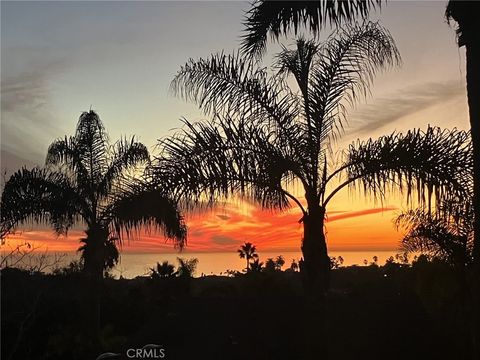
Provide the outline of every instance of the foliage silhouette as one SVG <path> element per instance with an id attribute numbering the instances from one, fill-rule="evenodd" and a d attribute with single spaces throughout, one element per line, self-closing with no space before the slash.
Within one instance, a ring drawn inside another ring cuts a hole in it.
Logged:
<path id="1" fill-rule="evenodd" d="M 403 237 L 401 246 L 403 250 L 409 253 L 415 253 L 419 252 L 433 257 L 437 257 L 445 261 L 454 266 L 462 268 L 472 263 L 473 233 L 473 210 L 471 201 L 459 200 L 457 201 L 445 201 L 433 213 L 422 209 L 409 210 L 399 215 L 396 220 L 397 226 L 407 229 L 407 234 Z"/>
<path id="2" fill-rule="evenodd" d="M 175 265 L 171 264 L 167 261 L 164 261 L 160 264 L 158 261 L 155 267 L 150 269 L 150 276 L 152 279 L 167 278 L 171 278 L 177 275 L 177 273 L 175 270 Z"/>
<path id="3" fill-rule="evenodd" d="M 13 174 L 7 182 L 3 191 L 1 206 L 1 223 L 10 229 L 29 221 L 51 224 L 57 234 L 66 234 L 69 228 L 76 223 L 84 224 L 87 228 L 80 248 L 85 271 L 93 277 L 102 277 L 103 270 L 113 267 L 119 258 L 117 246 L 125 236 L 130 237 L 142 227 L 161 229 L 166 237 L 174 240 L 174 244 L 180 248 L 184 245 L 186 237 L 186 228 L 175 202 L 156 189 L 147 188 L 132 175 L 139 165 L 148 165 L 150 160 L 147 148 L 133 138 L 120 140 L 111 146 L 102 122 L 94 111 L 81 113 L 77 126 L 75 135 L 57 140 L 50 145 L 47 155 L 45 168 L 22 169 Z"/>
<path id="4" fill-rule="evenodd" d="M 249 242 L 245 242 L 237 251 L 239 255 L 240 258 L 242 258 L 246 259 L 246 269 L 247 273 L 250 270 L 251 260 L 255 260 L 258 259 L 258 254 L 257 254 L 255 245 Z"/>
<path id="5" fill-rule="evenodd" d="M 342 188 L 359 186 L 366 193 L 381 199 L 390 189 L 396 189 L 412 200 L 415 193 L 418 203 L 427 204 L 434 198 L 463 194 L 464 190 L 459 181 L 468 178 L 472 160 L 468 133 L 455 130 L 450 131 L 433 128 L 409 131 L 405 134 L 394 133 L 377 139 L 354 143 L 337 160 L 332 154 L 333 140 L 341 134 L 348 107 L 367 94 L 373 77 L 377 72 L 399 63 L 399 55 L 391 36 L 379 24 L 370 23 L 360 26 L 352 26 L 336 32 L 323 44 L 299 39 L 294 50 L 284 48 L 276 57 L 273 76 L 266 69 L 257 68 L 253 60 L 221 53 L 207 59 L 191 60 L 180 70 L 172 83 L 172 88 L 177 95 L 197 103 L 202 110 L 214 118 L 211 123 L 194 123 L 184 120 L 185 128 L 160 143 L 161 152 L 150 172 L 156 180 L 166 184 L 192 205 L 203 204 L 213 205 L 217 201 L 233 195 L 255 202 L 267 209 L 283 210 L 295 203 L 300 208 L 304 230 L 302 271 L 308 291 L 324 292 L 328 285 L 328 274 L 330 266 L 324 232 L 326 206 Z M 291 192 L 296 186 L 304 189 L 306 205 Z"/>
<path id="6" fill-rule="evenodd" d="M 447 6 L 445 15 L 449 21 L 453 20 L 457 23 L 458 47 L 464 46 L 466 50 L 466 75 L 468 104 L 474 155 L 473 174 L 474 172 L 473 197 L 474 221 L 473 226 L 474 230 L 472 254 L 473 258 L 473 273 L 471 284 L 473 317 L 472 315 L 473 331 L 473 358 L 480 358 L 480 308 L 476 305 L 480 303 L 480 64 L 480 32 L 478 28 L 478 20 L 480 16 L 480 3 L 476 1 L 460 1 L 450 0 Z"/>
<path id="7" fill-rule="evenodd" d="M 199 262 L 197 258 L 186 259 L 182 258 L 177 258 L 177 260 L 179 264 L 177 270 L 178 276 L 182 278 L 189 278 L 193 277 L 196 271 Z"/>
<path id="8" fill-rule="evenodd" d="M 292 29 L 296 36 L 300 28 L 303 25 L 315 35 L 328 23 L 337 26 L 351 22 L 359 17 L 365 19 L 368 15 L 371 9 L 379 8 L 381 4 L 382 0 L 346 0 L 288 1 L 279 1 L 257 0 L 252 4 L 252 8 L 248 11 L 244 22 L 245 28 L 243 38 L 242 48 L 246 53 L 259 57 L 266 51 L 266 44 L 269 34 L 271 39 L 278 40 L 281 35 L 287 35 Z"/>

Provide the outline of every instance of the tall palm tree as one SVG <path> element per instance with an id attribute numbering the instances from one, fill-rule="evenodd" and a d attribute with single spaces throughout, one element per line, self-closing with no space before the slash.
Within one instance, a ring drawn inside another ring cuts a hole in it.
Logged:
<path id="1" fill-rule="evenodd" d="M 283 1 L 257 0 L 252 4 L 252 8 L 248 11 L 244 24 L 246 28 L 243 38 L 243 50 L 247 53 L 254 56 L 260 56 L 265 52 L 268 36 L 275 40 L 293 30 L 296 36 L 300 26 L 305 25 L 313 34 L 317 34 L 327 23 L 338 26 L 352 21 L 358 18 L 366 19 L 370 10 L 381 6 L 382 0 L 332 0 L 298 1 Z"/>
<path id="2" fill-rule="evenodd" d="M 458 179 L 468 175 L 471 158 L 467 133 L 430 128 L 425 131 L 413 130 L 403 134 L 396 133 L 373 140 L 352 144 L 337 162 L 330 151 L 346 120 L 348 106 L 367 93 L 373 76 L 379 71 L 399 62 L 399 55 L 393 40 L 386 30 L 377 24 L 370 23 L 338 31 L 323 44 L 299 39 L 294 50 L 284 48 L 277 56 L 272 75 L 265 69 L 256 67 L 255 61 L 238 55 L 216 54 L 207 59 L 191 60 L 179 71 L 172 84 L 174 91 L 184 98 L 196 102 L 205 113 L 213 115 L 212 123 L 194 123 L 184 120 L 185 128 L 161 143 L 162 152 L 153 168 L 153 176 L 179 190 L 178 195 L 188 196 L 189 201 L 210 202 L 237 194 L 266 208 L 282 210 L 295 203 L 301 211 L 304 234 L 301 248 L 303 253 L 302 270 L 307 290 L 322 293 L 327 288 L 330 265 L 324 231 L 324 223 L 327 206 L 339 191 L 348 186 L 362 185 L 364 191 L 380 197 L 386 194 L 389 184 L 410 196 L 416 190 L 419 202 L 428 202 L 432 195 L 442 196 L 463 191 Z M 306 204 L 291 191 L 298 185 L 304 191 Z"/>
<path id="3" fill-rule="evenodd" d="M 473 190 L 473 206 L 475 215 L 473 224 L 474 230 L 473 249 L 472 304 L 480 304 L 480 30 L 478 24 L 478 20 L 480 17 L 480 3 L 477 1 L 463 1 L 449 0 L 446 10 L 446 16 L 448 20 L 453 20 L 457 23 L 458 47 L 464 46 L 466 50 L 466 76 L 469 113 L 474 155 L 474 160 L 473 171 L 474 175 Z M 478 305 L 473 305 L 473 330 L 474 328 L 473 358 L 477 359 L 480 358 L 480 309 Z"/>
<path id="4" fill-rule="evenodd" d="M 237 251 L 239 253 L 239 257 L 242 258 L 246 259 L 246 271 L 248 272 L 250 269 L 250 261 L 256 259 L 258 259 L 258 255 L 256 252 L 256 246 L 249 242 L 245 242 Z"/>
<path id="5" fill-rule="evenodd" d="M 97 278 L 102 277 L 103 270 L 114 266 L 118 259 L 117 245 L 125 236 L 129 237 L 143 226 L 162 230 L 165 236 L 174 240 L 176 246 L 181 247 L 185 244 L 186 229 L 176 203 L 156 189 L 145 188 L 135 178 L 133 172 L 139 170 L 139 165 L 147 165 L 150 160 L 147 148 L 133 138 L 129 140 L 125 138 L 111 145 L 101 120 L 94 111 L 81 113 L 77 126 L 75 135 L 57 140 L 50 145 L 46 159 L 46 168 L 21 169 L 12 175 L 4 186 L 1 202 L 1 225 L 11 230 L 23 223 L 30 221 L 50 224 L 58 234 L 65 234 L 72 225 L 79 223 L 86 226 L 86 237 L 80 241 L 84 244 L 81 248 L 85 272 Z"/>

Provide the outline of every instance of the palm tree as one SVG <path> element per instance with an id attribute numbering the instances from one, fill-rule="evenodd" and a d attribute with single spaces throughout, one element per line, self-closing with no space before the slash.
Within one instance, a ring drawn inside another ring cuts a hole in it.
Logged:
<path id="1" fill-rule="evenodd" d="M 249 242 L 245 242 L 237 251 L 239 255 L 240 258 L 242 258 L 246 259 L 246 271 L 248 272 L 250 269 L 250 261 L 256 259 L 258 259 L 258 255 L 256 252 L 256 246 Z"/>
<path id="2" fill-rule="evenodd" d="M 243 50 L 249 54 L 258 57 L 265 52 L 268 35 L 275 40 L 293 29 L 295 34 L 302 25 L 306 26 L 313 34 L 317 34 L 328 23 L 337 26 L 345 22 L 349 22 L 358 17 L 365 19 L 372 8 L 380 8 L 383 0 L 328 0 L 306 1 L 277 1 L 259 0 L 254 3 L 245 20 L 246 31 L 243 42 Z M 480 62 L 480 32 L 478 28 L 478 19 L 480 15 L 480 5 L 479 1 L 449 0 L 446 10 L 446 16 L 449 21 L 453 20 L 457 23 L 458 45 L 466 47 L 466 65 L 467 91 L 473 148 L 475 153 L 473 169 L 474 177 L 474 210 L 476 215 L 474 221 L 473 259 L 473 279 L 480 279 L 480 159 L 480 115 Z M 474 303 L 480 303 L 480 281 L 473 281 Z M 478 358 L 480 353 L 480 325 L 477 330 L 474 358 Z M 476 317 L 476 323 L 480 324 L 480 309 Z"/>
<path id="3" fill-rule="evenodd" d="M 46 159 L 46 168 L 21 169 L 12 175 L 5 185 L 1 202 L 1 224 L 11 230 L 23 223 L 30 221 L 50 224 L 58 234 L 65 234 L 72 225 L 79 223 L 86 226 L 86 237 L 80 241 L 84 244 L 80 248 L 86 273 L 97 278 L 102 277 L 103 270 L 114 266 L 118 259 L 118 251 L 117 246 L 125 236 L 129 237 L 142 227 L 161 229 L 166 237 L 174 240 L 175 246 L 181 247 L 185 244 L 186 229 L 176 203 L 156 189 L 143 187 L 133 176 L 131 172 L 138 171 L 140 165 L 146 165 L 150 162 L 147 148 L 133 138 L 129 140 L 125 138 L 111 145 L 101 120 L 94 111 L 81 113 L 77 126 L 75 135 L 57 140 L 50 145 Z"/>
<path id="4" fill-rule="evenodd" d="M 259 262 L 261 261 L 257 258 L 250 263 L 250 272 L 253 273 L 260 273 L 263 269 L 263 262 Z"/>
<path id="5" fill-rule="evenodd" d="M 282 35 L 286 35 L 293 29 L 296 36 L 300 26 L 305 25 L 313 34 L 317 34 L 327 23 L 338 26 L 353 21 L 358 17 L 366 19 L 371 9 L 380 8 L 382 0 L 327 0 L 305 1 L 280 1 L 258 0 L 253 3 L 252 8 L 248 11 L 244 24 L 246 28 L 243 38 L 243 50 L 247 53 L 254 56 L 261 56 L 265 51 L 268 37 L 277 40 Z"/>
<path id="6" fill-rule="evenodd" d="M 429 212 L 424 209 L 415 209 L 407 211 L 399 215 L 396 220 L 397 227 L 405 228 L 406 233 L 402 240 L 401 246 L 403 251 L 407 253 L 420 253 L 439 258 L 449 263 L 462 272 L 472 261 L 473 235 L 473 209 L 470 201 L 461 200 L 463 201 L 444 201 L 442 205 L 437 208 L 435 212 Z"/>
<path id="7" fill-rule="evenodd" d="M 368 92 L 372 77 L 379 71 L 397 63 L 399 55 L 391 35 L 377 24 L 370 23 L 338 31 L 323 44 L 299 39 L 294 50 L 284 49 L 277 55 L 272 76 L 264 68 L 257 68 L 254 60 L 236 55 L 216 54 L 207 59 L 191 60 L 179 71 L 172 84 L 174 91 L 185 99 L 195 101 L 205 113 L 213 115 L 212 123 L 194 123 L 184 120 L 185 127 L 174 136 L 164 140 L 161 145 L 162 152 L 153 168 L 154 177 L 176 189 L 181 189 L 178 195 L 188 195 L 189 200 L 199 203 L 206 200 L 213 204 L 217 200 L 234 195 L 256 202 L 264 208 L 282 210 L 296 203 L 301 212 L 304 234 L 301 248 L 303 253 L 302 271 L 307 289 L 323 292 L 328 286 L 328 276 L 330 265 L 324 233 L 324 222 L 327 206 L 339 191 L 349 186 L 361 185 L 365 192 L 381 197 L 386 194 L 389 184 L 410 196 L 416 189 L 419 202 L 427 203 L 433 194 L 439 196 L 463 191 L 458 180 L 468 172 L 471 162 L 467 132 L 429 128 L 425 131 L 413 130 L 403 134 L 394 133 L 380 138 L 352 144 L 338 162 L 332 154 L 333 140 L 339 136 L 347 115 L 347 107 Z M 300 185 L 305 195 L 306 205 L 291 191 Z"/>
<path id="8" fill-rule="evenodd" d="M 150 269 L 151 271 L 151 275 L 152 279 L 163 278 L 170 278 L 176 276 L 175 265 L 171 264 L 167 261 L 163 261 L 161 264 L 157 261 L 156 267 Z"/>
<path id="9" fill-rule="evenodd" d="M 474 160 L 473 171 L 474 175 L 473 188 L 473 206 L 475 215 L 473 225 L 474 231 L 473 248 L 472 253 L 473 257 L 472 296 L 473 294 L 472 304 L 480 304 L 480 64 L 480 31 L 478 27 L 478 20 L 480 16 L 480 3 L 476 1 L 461 1 L 449 0 L 446 10 L 446 16 L 449 21 L 454 20 L 457 24 L 458 46 L 466 48 L 466 75 L 468 104 L 474 155 Z M 474 333 L 473 356 L 475 359 L 480 358 L 480 310 L 478 306 L 473 305 L 473 324 Z"/>
<path id="10" fill-rule="evenodd" d="M 195 274 L 198 264 L 199 260 L 196 258 L 187 259 L 181 258 L 177 258 L 178 264 L 179 262 L 177 273 L 179 277 L 186 278 L 191 278 Z"/>

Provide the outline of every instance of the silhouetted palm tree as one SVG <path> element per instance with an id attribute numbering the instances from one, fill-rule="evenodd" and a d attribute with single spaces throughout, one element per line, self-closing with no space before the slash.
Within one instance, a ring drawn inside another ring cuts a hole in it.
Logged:
<path id="1" fill-rule="evenodd" d="M 250 269 L 250 261 L 256 259 L 258 259 L 258 255 L 256 252 L 256 246 L 249 242 L 245 242 L 237 251 L 239 253 L 239 257 L 242 258 L 246 259 L 246 271 L 248 272 Z"/>
<path id="2" fill-rule="evenodd" d="M 350 22 L 358 17 L 365 19 L 372 8 L 380 7 L 382 0 L 327 0 L 305 1 L 278 1 L 260 0 L 254 2 L 251 9 L 248 12 L 244 24 L 246 28 L 243 38 L 243 50 L 252 55 L 259 56 L 265 52 L 268 37 L 275 40 L 293 30 L 296 36 L 300 27 L 304 25 L 315 35 L 328 23 L 332 25 L 341 25 Z"/>
<path id="3" fill-rule="evenodd" d="M 275 74 L 270 77 L 266 69 L 257 68 L 254 61 L 237 55 L 217 54 L 207 59 L 191 60 L 180 70 L 172 84 L 175 92 L 186 99 L 195 101 L 204 112 L 214 116 L 213 123 L 191 123 L 185 119 L 185 129 L 162 142 L 162 151 L 153 173 L 156 178 L 172 185 L 193 202 L 214 201 L 232 195 L 237 195 L 260 204 L 265 208 L 283 210 L 295 202 L 301 210 L 304 229 L 302 249 L 304 259 L 302 269 L 308 289 L 325 290 L 328 284 L 329 259 L 324 234 L 324 222 L 327 205 L 342 188 L 361 184 L 365 192 L 378 196 L 384 196 L 389 183 L 407 194 L 417 189 L 420 202 L 427 202 L 432 194 L 440 195 L 462 190 L 458 180 L 468 171 L 471 160 L 467 133 L 429 128 L 425 131 L 413 130 L 403 135 L 395 133 L 378 139 L 352 144 L 340 160 L 331 156 L 332 140 L 339 136 L 347 114 L 347 107 L 368 92 L 372 77 L 380 70 L 397 63 L 399 56 L 393 40 L 385 30 L 377 24 L 370 23 L 338 31 L 323 44 L 299 39 L 295 50 L 283 49 L 276 57 Z M 301 186 L 305 194 L 306 205 L 291 192 L 297 185 Z"/>
<path id="4" fill-rule="evenodd" d="M 155 189 L 148 189 L 140 185 L 131 173 L 139 170 L 138 165 L 146 165 L 150 162 L 147 148 L 133 138 L 129 140 L 125 138 L 111 145 L 100 118 L 94 111 L 81 113 L 77 126 L 75 135 L 58 140 L 50 145 L 46 159 L 46 168 L 21 169 L 11 176 L 4 188 L 1 204 L 1 222 L 10 229 L 28 221 L 50 224 L 58 234 L 66 233 L 71 226 L 78 223 L 86 226 L 86 237 L 80 241 L 84 244 L 81 248 L 85 271 L 95 277 L 102 277 L 103 270 L 114 266 L 118 258 L 117 244 L 124 236 L 128 237 L 143 226 L 162 230 L 165 236 L 174 240 L 176 246 L 182 247 L 185 241 L 186 229 L 175 202 Z"/>
<path id="5" fill-rule="evenodd" d="M 177 271 L 179 277 L 187 278 L 191 278 L 195 274 L 198 264 L 199 260 L 196 258 L 187 259 L 181 258 L 177 258 L 178 263 L 179 263 Z"/>
<path id="6" fill-rule="evenodd" d="M 153 279 L 158 278 L 170 278 L 175 276 L 176 275 L 175 266 L 167 261 L 163 261 L 162 263 L 157 262 L 156 266 L 155 267 L 150 269 L 151 271 L 151 276 Z"/>
<path id="7" fill-rule="evenodd" d="M 408 231 L 402 240 L 402 250 L 411 253 L 421 253 L 440 258 L 461 269 L 472 262 L 473 234 L 473 209 L 470 201 L 462 199 L 462 201 L 444 201 L 442 206 L 438 207 L 435 212 L 429 212 L 424 209 L 409 210 L 399 215 L 396 220 L 397 226 L 404 228 Z"/>
<path id="8" fill-rule="evenodd" d="M 473 349 L 473 358 L 480 358 L 480 309 L 476 304 L 480 304 L 480 30 L 478 24 L 480 16 L 480 3 L 477 1 L 458 1 L 450 0 L 447 6 L 446 13 L 447 19 L 456 21 L 457 25 L 458 44 L 460 47 L 465 46 L 466 50 L 466 76 L 468 104 L 474 155 L 474 162 L 473 171 L 474 175 L 473 206 L 475 214 L 474 220 L 473 258 L 473 274 L 472 279 L 473 309 L 474 313 L 473 317 L 474 329 L 475 329 Z"/>
<path id="9" fill-rule="evenodd" d="M 262 271 L 263 269 L 263 262 L 259 262 L 261 261 L 257 258 L 250 263 L 250 272 L 254 273 L 258 273 Z"/>

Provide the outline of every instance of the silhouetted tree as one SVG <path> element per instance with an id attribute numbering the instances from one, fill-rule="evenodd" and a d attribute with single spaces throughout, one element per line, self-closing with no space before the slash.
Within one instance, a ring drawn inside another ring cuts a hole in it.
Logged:
<path id="1" fill-rule="evenodd" d="M 276 271 L 277 269 L 275 261 L 273 258 L 268 258 L 265 263 L 264 267 L 264 271 L 268 273 L 272 273 Z"/>
<path id="2" fill-rule="evenodd" d="M 357 18 L 361 18 L 365 19 L 372 8 L 380 7 L 382 0 L 327 0 L 305 1 L 280 1 L 258 0 L 252 3 L 252 8 L 248 11 L 244 24 L 246 28 L 243 37 L 243 50 L 249 54 L 256 56 L 260 56 L 265 52 L 267 40 L 270 35 L 270 39 L 278 40 L 281 35 L 287 35 L 292 29 L 296 35 L 303 25 L 315 35 L 328 23 L 332 25 L 340 25 L 351 22 Z"/>
<path id="3" fill-rule="evenodd" d="M 256 252 L 256 246 L 249 242 L 245 242 L 237 251 L 239 255 L 240 258 L 242 258 L 246 259 L 246 271 L 248 272 L 250 269 L 250 264 L 251 260 L 258 259 L 258 255 Z"/>
<path id="4" fill-rule="evenodd" d="M 185 278 L 189 278 L 193 277 L 196 271 L 199 262 L 197 258 L 185 259 L 181 258 L 177 258 L 177 260 L 179 264 L 177 270 L 178 276 L 181 277 Z"/>
<path id="5" fill-rule="evenodd" d="M 275 260 L 275 265 L 276 269 L 281 271 L 281 270 L 285 263 L 285 261 L 282 255 L 279 255 Z"/>
<path id="6" fill-rule="evenodd" d="M 397 226 L 408 230 L 402 240 L 402 249 L 408 253 L 421 253 L 444 260 L 458 268 L 462 269 L 472 262 L 473 234 L 473 211 L 471 197 L 455 201 L 445 201 L 432 213 L 423 209 L 411 210 L 403 213 L 398 216 L 396 220 Z"/>
<path id="7" fill-rule="evenodd" d="M 254 273 L 258 273 L 262 271 L 263 269 L 263 262 L 259 262 L 261 261 L 257 258 L 250 263 L 250 272 Z"/>
<path id="8" fill-rule="evenodd" d="M 473 264 L 472 289 L 474 309 L 473 320 L 475 333 L 473 337 L 474 338 L 473 351 L 473 358 L 477 359 L 480 358 L 480 307 L 476 305 L 480 303 L 480 31 L 478 26 L 478 22 L 480 17 L 480 3 L 477 1 L 460 1 L 450 0 L 447 5 L 446 16 L 448 20 L 453 20 L 457 23 L 458 47 L 464 46 L 466 50 L 466 72 L 467 92 L 474 157 L 473 174 L 474 172 L 473 191 L 473 206 L 475 214 L 474 219 L 474 234 L 472 254 L 473 256 Z"/>
<path id="9" fill-rule="evenodd" d="M 171 264 L 167 261 L 163 261 L 162 263 L 157 262 L 156 266 L 155 267 L 150 269 L 151 273 L 151 277 L 152 279 L 161 278 L 170 278 L 176 276 L 175 265 Z"/>
<path id="10" fill-rule="evenodd" d="M 11 229 L 28 221 L 50 224 L 58 234 L 66 234 L 68 229 L 77 222 L 86 225 L 86 237 L 80 241 L 85 244 L 80 247 L 85 271 L 93 277 L 102 278 L 103 270 L 113 267 L 118 259 L 118 250 L 116 244 L 125 236 L 131 236 L 133 232 L 143 226 L 162 229 L 165 236 L 174 240 L 176 246 L 182 247 L 185 241 L 186 229 L 175 202 L 155 189 L 146 189 L 129 174 L 150 162 L 147 148 L 133 138 L 120 140 L 111 146 L 102 121 L 94 111 L 81 113 L 77 126 L 75 135 L 58 140 L 50 145 L 46 159 L 46 168 L 21 169 L 12 175 L 5 185 L 1 203 L 1 224 Z"/>
<path id="11" fill-rule="evenodd" d="M 294 203 L 300 208 L 304 230 L 302 249 L 304 262 L 302 268 L 307 290 L 322 293 L 327 289 L 330 265 L 324 234 L 324 221 L 327 206 L 339 191 L 348 186 L 360 186 L 367 193 L 381 198 L 392 185 L 409 195 L 416 190 L 420 204 L 428 202 L 431 196 L 463 192 L 459 182 L 471 165 L 467 133 L 459 131 L 443 131 L 437 128 L 429 128 L 425 131 L 413 130 L 403 134 L 394 133 L 380 138 L 352 144 L 340 160 L 330 157 L 332 140 L 339 136 L 347 115 L 347 107 L 367 93 L 373 76 L 379 71 L 397 63 L 399 55 L 391 35 L 377 24 L 370 23 L 337 32 L 323 44 L 299 39 L 294 50 L 284 49 L 276 56 L 275 73 L 270 77 L 266 69 L 256 67 L 255 62 L 237 55 L 216 54 L 207 59 L 191 60 L 179 71 L 172 84 L 173 89 L 180 97 L 195 101 L 204 112 L 215 116 L 212 123 L 191 123 L 185 119 L 185 128 L 161 143 L 162 152 L 153 171 L 154 177 L 176 189 L 190 201 L 200 203 L 207 199 L 211 204 L 227 196 L 237 195 L 259 204 L 265 208 L 282 210 Z M 305 193 L 306 207 L 291 191 L 294 185 L 300 185 Z M 289 76 L 293 77 L 294 82 L 287 82 Z"/>

